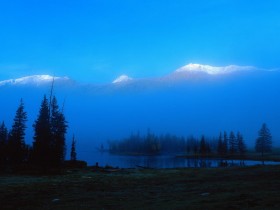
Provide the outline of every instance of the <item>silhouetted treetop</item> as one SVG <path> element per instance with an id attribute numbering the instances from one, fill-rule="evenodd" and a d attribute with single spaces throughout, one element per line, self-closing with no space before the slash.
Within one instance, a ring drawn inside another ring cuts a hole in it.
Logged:
<path id="1" fill-rule="evenodd" d="M 256 152 L 260 152 L 262 155 L 262 156 L 267 152 L 271 152 L 272 148 L 272 137 L 270 131 L 265 123 L 263 123 L 261 128 L 258 133 L 259 136 L 258 137 L 256 140 L 255 147 Z"/>
<path id="2" fill-rule="evenodd" d="M 21 98 L 20 103 L 15 115 L 11 131 L 9 132 L 7 150 L 8 155 L 8 160 L 10 164 L 15 165 L 19 164 L 25 160 L 27 155 L 26 153 L 25 134 L 26 124 L 27 118 L 27 114 L 24 109 L 24 104 L 22 99 Z"/>

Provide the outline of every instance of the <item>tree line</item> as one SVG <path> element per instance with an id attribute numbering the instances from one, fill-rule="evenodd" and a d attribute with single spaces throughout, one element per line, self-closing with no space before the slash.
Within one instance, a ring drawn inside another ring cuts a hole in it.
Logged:
<path id="1" fill-rule="evenodd" d="M 153 133 L 148 129 L 147 134 L 141 136 L 139 132 L 136 134 L 132 134 L 126 138 L 118 140 L 112 140 L 108 141 L 109 146 L 109 150 L 111 153 L 132 154 L 154 155 L 168 153 L 185 154 L 199 156 L 217 156 L 223 158 L 233 157 L 244 158 L 247 152 L 247 146 L 244 140 L 243 136 L 240 132 L 234 133 L 233 131 L 229 132 L 222 132 L 216 137 L 212 138 L 208 138 L 203 135 L 199 138 L 191 136 L 186 138 L 168 134 L 162 135 L 157 135 Z M 266 124 L 264 123 L 258 133 L 258 137 L 255 142 L 255 150 L 263 155 L 266 153 L 271 152 L 272 148 L 272 137 Z"/>
<path id="2" fill-rule="evenodd" d="M 63 108 L 59 107 L 56 97 L 52 95 L 48 98 L 44 95 L 37 118 L 33 124 L 34 132 L 32 146 L 25 143 L 25 134 L 27 118 L 27 113 L 25 109 L 23 100 L 21 99 L 13 120 L 11 129 L 7 129 L 4 120 L 0 126 L 0 171 L 8 171 L 21 170 L 25 168 L 30 168 L 41 169 L 45 171 L 54 168 L 60 168 L 65 161 L 66 147 L 66 135 L 68 124 L 64 115 Z M 203 135 L 199 138 L 191 136 L 186 138 L 168 134 L 162 135 L 157 135 L 149 130 L 146 135 L 132 134 L 127 138 L 117 140 L 109 141 L 109 151 L 112 153 L 135 154 L 146 154 L 153 155 L 165 153 L 187 154 L 204 156 L 211 155 L 216 155 L 223 158 L 231 156 L 237 156 L 242 158 L 246 155 L 247 147 L 245 142 L 241 133 L 227 132 L 220 133 L 218 137 L 208 138 Z M 266 153 L 271 152 L 272 148 L 272 137 L 270 131 L 265 123 L 264 123 L 259 131 L 255 144 L 255 151 L 261 153 L 262 157 Z M 76 162 L 77 158 L 75 137 L 73 136 L 71 148 L 70 160 Z"/>
<path id="3" fill-rule="evenodd" d="M 0 127 L 0 170 L 20 170 L 27 167 L 31 167 L 47 170 L 51 168 L 57 168 L 61 166 L 65 159 L 66 148 L 65 137 L 67 131 L 68 125 L 63 112 L 63 108 L 59 107 L 56 97 L 51 95 L 52 96 L 48 99 L 45 94 L 41 103 L 38 116 L 33 125 L 34 133 L 32 145 L 27 145 L 25 141 L 25 134 L 27 118 L 27 113 L 25 109 L 23 100 L 21 99 L 13 120 L 12 126 L 10 130 L 6 127 L 4 120 Z"/>

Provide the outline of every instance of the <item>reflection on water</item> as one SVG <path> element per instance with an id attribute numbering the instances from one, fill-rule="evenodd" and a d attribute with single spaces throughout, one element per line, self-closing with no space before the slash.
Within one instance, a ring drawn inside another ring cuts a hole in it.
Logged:
<path id="1" fill-rule="evenodd" d="M 100 166 L 105 166 L 107 165 L 115 167 L 126 168 L 134 168 L 138 166 L 154 168 L 172 168 L 195 167 L 211 167 L 230 166 L 234 165 L 236 166 L 245 165 L 247 166 L 261 164 L 263 163 L 261 161 L 257 161 L 247 160 L 243 161 L 237 160 L 223 161 L 215 159 L 195 159 L 177 158 L 173 155 L 144 156 L 131 156 L 115 155 L 105 152 L 95 152 L 94 154 L 85 152 L 80 155 L 79 159 L 86 160 L 89 166 L 94 165 L 98 162 Z M 266 161 L 265 164 L 279 164 L 278 162 Z"/>

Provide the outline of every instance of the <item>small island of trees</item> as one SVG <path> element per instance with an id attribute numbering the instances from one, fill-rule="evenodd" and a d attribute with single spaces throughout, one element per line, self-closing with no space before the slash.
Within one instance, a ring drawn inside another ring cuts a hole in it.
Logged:
<path id="1" fill-rule="evenodd" d="M 109 152 L 114 154 L 135 155 L 148 155 L 171 154 L 183 155 L 187 157 L 217 158 L 224 159 L 238 159 L 242 160 L 246 159 L 248 149 L 242 134 L 240 132 L 234 133 L 233 131 L 227 132 L 221 132 L 218 136 L 211 138 L 206 137 L 203 135 L 199 138 L 191 136 L 186 138 L 168 134 L 160 135 L 153 134 L 148 128 L 147 134 L 141 136 L 139 132 L 136 134 L 132 134 L 127 138 L 116 140 L 112 140 L 108 141 L 109 147 Z M 272 151 L 272 138 L 270 132 L 265 123 L 264 123 L 259 131 L 259 135 L 255 143 L 255 151 L 261 154 L 261 159 L 264 160 L 264 154 Z"/>
<path id="2" fill-rule="evenodd" d="M 56 97 L 51 94 L 49 99 L 44 95 L 41 104 L 38 116 L 33 125 L 34 133 L 32 145 L 25 144 L 25 133 L 27 118 L 27 113 L 24 108 L 24 101 L 21 99 L 18 107 L 10 131 L 3 121 L 0 126 L 0 171 L 8 172 L 29 170 L 36 170 L 46 172 L 55 169 L 59 169 L 65 166 L 66 142 L 65 144 L 68 125 L 63 112 L 63 108 L 59 107 Z M 247 147 L 242 135 L 240 132 L 222 132 L 215 137 L 211 138 L 202 135 L 198 138 L 191 136 L 186 138 L 168 134 L 161 135 L 157 135 L 148 130 L 147 135 L 133 134 L 127 138 L 109 141 L 109 152 L 115 154 L 138 155 L 148 155 L 171 154 L 182 155 L 186 157 L 191 157 L 231 159 L 238 159 L 242 160 L 246 158 L 247 151 Z M 261 154 L 261 160 L 265 159 L 263 155 L 272 151 L 272 136 L 265 122 L 259 131 L 255 146 L 255 151 Z M 80 162 L 77 161 L 76 142 L 75 137 L 73 136 L 71 148 L 70 160 L 67 165 Z M 80 161 L 81 166 L 87 163 Z"/>

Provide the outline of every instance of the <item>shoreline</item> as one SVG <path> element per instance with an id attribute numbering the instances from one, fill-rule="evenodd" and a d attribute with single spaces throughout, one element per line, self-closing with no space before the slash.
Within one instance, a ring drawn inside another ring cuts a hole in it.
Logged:
<path id="1" fill-rule="evenodd" d="M 214 155 L 176 155 L 177 158 L 193 159 L 197 159 L 222 160 L 237 160 L 244 161 L 242 160 L 251 161 L 264 161 L 279 162 L 280 164 L 280 156 L 278 157 L 272 157 L 269 155 L 263 157 L 259 157 L 255 155 L 248 155 L 240 157 L 241 156 L 229 156 L 231 155 L 220 157 L 222 156 Z"/>

